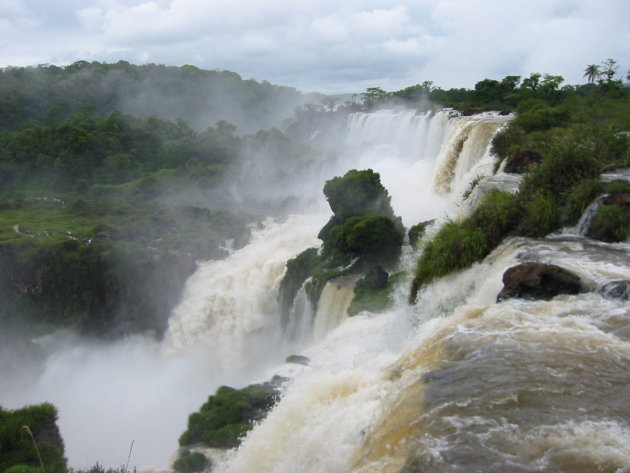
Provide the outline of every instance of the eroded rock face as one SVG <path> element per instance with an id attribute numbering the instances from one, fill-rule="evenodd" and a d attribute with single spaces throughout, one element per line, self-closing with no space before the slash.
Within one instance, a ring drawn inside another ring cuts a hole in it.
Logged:
<path id="1" fill-rule="evenodd" d="M 510 157 L 509 157 L 505 165 L 504 172 L 520 174 L 527 172 L 537 167 L 543 159 L 541 155 L 533 151 L 525 150 L 514 152 Z"/>
<path id="2" fill-rule="evenodd" d="M 505 271 L 502 280 L 505 285 L 497 297 L 497 302 L 510 298 L 520 298 L 534 300 L 549 300 L 560 294 L 577 294 L 583 290 L 580 278 L 573 273 L 556 265 L 528 262 L 512 267 Z"/>

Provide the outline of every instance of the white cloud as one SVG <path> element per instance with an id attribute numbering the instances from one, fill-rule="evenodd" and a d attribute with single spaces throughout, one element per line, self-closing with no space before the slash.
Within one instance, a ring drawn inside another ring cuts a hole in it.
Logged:
<path id="1" fill-rule="evenodd" d="M 152 62 L 176 65 L 190 63 L 205 68 L 226 68 L 248 77 L 296 86 L 304 90 L 339 91 L 361 91 L 366 84 L 381 86 L 390 90 L 429 80 L 443 87 L 470 87 L 483 78 L 501 78 L 506 75 L 546 72 L 562 75 L 571 83 L 579 82 L 585 66 L 613 56 L 624 70 L 630 68 L 630 11 L 626 0 L 402 0 L 320 0 L 128 0 L 3 0 L 0 12 L 0 65 L 25 65 L 43 62 L 70 62 L 80 59 L 111 61 Z"/>

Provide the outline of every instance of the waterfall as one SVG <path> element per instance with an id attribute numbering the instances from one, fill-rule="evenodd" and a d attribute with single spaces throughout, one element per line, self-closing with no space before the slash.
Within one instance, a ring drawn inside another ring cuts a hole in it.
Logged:
<path id="1" fill-rule="evenodd" d="M 323 338 L 329 332 L 338 326 L 347 316 L 347 310 L 354 296 L 352 287 L 357 278 L 352 278 L 352 284 L 344 284 L 341 277 L 326 283 L 319 300 L 318 307 L 315 317 L 314 334 L 316 340 Z"/>
<path id="2" fill-rule="evenodd" d="M 280 281 L 286 268 L 287 261 L 306 248 L 319 245 L 316 235 L 327 217 L 323 214 L 301 216 L 292 216 L 284 222 L 267 221 L 253 230 L 251 241 L 247 246 L 234 252 L 225 260 L 213 260 L 202 263 L 186 285 L 182 300 L 171 316 L 164 346 L 165 351 L 180 352 L 190 346 L 202 343 L 211 352 L 214 362 L 223 369 L 236 370 L 243 369 L 251 361 L 258 363 L 270 355 L 269 346 L 281 347 L 281 329 L 277 306 L 277 295 Z"/>
<path id="3" fill-rule="evenodd" d="M 302 352 L 311 362 L 293 373 L 280 402 L 228 458 L 214 466 L 217 472 L 399 473 L 480 471 L 489 472 L 603 471 L 622 472 L 630 463 L 630 432 L 627 387 L 630 383 L 630 309 L 623 297 L 616 298 L 605 289 L 617 280 L 626 285 L 630 272 L 630 250 L 627 245 L 596 242 L 574 235 L 560 235 L 542 239 L 514 238 L 507 240 L 482 262 L 433 282 L 419 293 L 417 305 L 407 306 L 402 290 L 392 310 L 380 315 L 365 313 L 336 321 Z M 352 163 L 375 168 L 392 195 L 395 211 L 406 215 L 406 223 L 444 214 L 476 176 L 494 174 L 492 159 L 487 150 L 490 139 L 506 118 L 496 116 L 452 117 L 445 112 L 420 114 L 404 111 L 354 115 L 350 120 L 346 151 Z M 511 299 L 496 303 L 506 268 L 527 261 L 558 264 L 580 276 L 586 292 L 542 301 Z M 495 175 L 484 182 L 514 191 L 519 180 Z M 433 147 L 429 133 L 441 137 L 440 144 Z M 432 155 L 424 152 L 432 146 Z"/>
<path id="4" fill-rule="evenodd" d="M 399 306 L 386 315 L 361 315 L 347 320 L 320 343 L 303 352 L 312 363 L 294 378 L 276 409 L 247 438 L 230 459 L 217 467 L 220 472 L 374 472 L 531 471 L 594 471 L 605 465 L 605 471 L 623 471 L 630 462 L 630 442 L 626 386 L 630 381 L 630 309 L 624 300 L 604 298 L 596 290 L 603 281 L 623 279 L 630 274 L 630 252 L 625 244 L 610 245 L 569 237 L 545 240 L 511 239 L 495 250 L 483 263 L 435 282 L 424 291 L 416 307 Z M 495 304 L 504 270 L 520 261 L 554 262 L 575 272 L 592 291 L 572 296 L 559 296 L 550 301 L 509 300 Z"/>
<path id="5" fill-rule="evenodd" d="M 47 349 L 51 354 L 32 384 L 34 393 L 3 392 L 8 407 L 47 399 L 59 407 L 61 429 L 72 466 L 88 468 L 96 461 L 113 468 L 125 462 L 131 440 L 135 440 L 132 464 L 166 466 L 189 416 L 222 384 L 240 387 L 278 374 L 290 376 L 279 403 L 236 449 L 215 465 L 216 472 L 368 472 L 461 471 L 475 450 L 487 459 L 487 465 L 469 470 L 501 472 L 501 458 L 515 458 L 513 471 L 530 471 L 521 465 L 543 462 L 532 471 L 554 470 L 577 444 L 587 472 L 598 454 L 602 465 L 626 465 L 630 441 L 620 392 L 628 381 L 628 308 L 619 300 L 601 297 L 597 291 L 612 282 L 629 278 L 628 249 L 623 245 L 588 244 L 579 237 L 538 240 L 516 239 L 508 242 L 479 265 L 439 280 L 422 291 L 416 306 L 406 304 L 407 288 L 400 286 L 393 309 L 386 313 L 345 316 L 352 291 L 330 285 L 321 296 L 317 315 L 310 313 L 303 289 L 298 294 L 294 314 L 284 334 L 277 306 L 278 287 L 287 261 L 304 250 L 321 244 L 316 236 L 330 215 L 321 191 L 325 180 L 353 169 L 373 168 L 391 195 L 394 210 L 408 227 L 424 220 L 449 218 L 457 211 L 461 195 L 475 177 L 493 175 L 494 161 L 488 150 L 492 135 L 510 118 L 491 113 L 465 117 L 448 110 L 424 112 L 405 110 L 351 114 L 335 160 L 317 165 L 317 171 L 297 173 L 291 191 L 301 190 L 305 199 L 326 210 L 290 216 L 282 221 L 269 219 L 253 228 L 251 242 L 222 260 L 201 262 L 187 284 L 162 342 L 136 336 L 105 347 L 78 341 Z M 503 270 L 524 258 L 554 262 L 579 273 L 594 291 L 547 302 L 495 301 Z M 300 354 L 310 359 L 309 366 L 281 364 L 288 354 Z M 413 265 L 412 249 L 404 248 L 408 267 Z M 567 383 L 554 385 L 567 372 Z M 542 414 L 533 415 L 528 406 L 535 406 Z M 544 409 L 545 401 L 555 408 L 552 413 Z"/>

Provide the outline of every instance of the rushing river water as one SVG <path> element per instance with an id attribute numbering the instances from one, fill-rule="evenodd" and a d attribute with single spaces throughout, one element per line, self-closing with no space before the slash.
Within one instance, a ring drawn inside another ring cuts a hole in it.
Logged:
<path id="1" fill-rule="evenodd" d="M 303 298 L 296 303 L 289 338 L 283 330 L 275 299 L 286 261 L 306 248 L 318 245 L 317 233 L 331 213 L 322 205 L 321 210 L 291 217 L 282 222 L 268 221 L 253 231 L 252 243 L 221 261 L 203 262 L 188 282 L 180 304 L 173 313 L 164 343 L 130 339 L 108 347 L 51 348 L 49 359 L 36 375 L 35 385 L 16 387 L 8 396 L 13 404 L 49 400 L 60 407 L 60 422 L 71 464 L 86 467 L 98 460 L 112 467 L 124 463 L 132 439 L 137 446 L 131 464 L 165 467 L 188 417 L 222 383 L 238 387 L 279 374 L 289 378 L 279 403 L 246 438 L 240 448 L 215 461 L 215 471 L 239 473 L 468 472 L 630 472 L 630 309 L 626 296 L 607 291 L 608 283 L 630 279 L 630 250 L 627 244 L 596 243 L 570 231 L 540 240 L 517 238 L 507 240 L 481 263 L 438 280 L 420 291 L 416 306 L 407 305 L 408 283 L 399 286 L 394 307 L 385 314 L 362 313 L 349 319 L 344 312 L 349 298 L 343 287 L 326 288 L 317 315 L 309 312 Z M 470 211 L 460 198 L 473 179 L 494 174 L 494 161 L 488 150 L 491 137 L 509 117 L 488 114 L 460 118 L 447 111 L 428 113 L 384 111 L 350 116 L 343 155 L 329 170 L 335 176 L 353 168 L 374 168 L 392 197 L 392 205 L 407 227 L 431 218 L 440 220 Z M 511 299 L 496 303 L 504 270 L 516 264 L 530 261 L 553 263 L 577 274 L 588 291 L 544 301 Z M 495 186 L 515 190 L 519 180 L 500 173 L 480 184 L 479 189 Z M 309 358 L 310 365 L 282 364 L 285 356 L 295 353 Z M 410 271 L 417 256 L 406 247 L 402 267 Z M 100 442 L 89 442 L 87 431 L 100 433 Z M 73 390 L 72 396 L 58 385 L 61 378 Z M 94 394 L 100 402 L 87 401 Z"/>

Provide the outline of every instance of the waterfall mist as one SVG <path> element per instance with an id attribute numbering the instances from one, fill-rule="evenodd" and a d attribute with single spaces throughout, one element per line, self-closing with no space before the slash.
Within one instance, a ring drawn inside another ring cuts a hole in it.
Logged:
<path id="1" fill-rule="evenodd" d="M 48 401 L 59 407 L 60 426 L 70 464 L 81 469 L 99 463 L 110 468 L 125 464 L 130 444 L 134 442 L 130 466 L 167 466 L 190 415 L 221 385 L 239 386 L 269 378 L 272 374 L 289 370 L 296 379 L 277 408 L 248 438 L 236 457 L 219 467 L 220 471 L 254 471 L 256 466 L 280 464 L 274 471 L 296 472 L 310 464 L 308 471 L 346 472 L 367 432 L 375 409 L 382 409 L 381 397 L 391 391 L 390 368 L 404 347 L 411 345 L 410 330 L 429 316 L 405 305 L 406 288 L 400 287 L 398 307 L 388 314 L 374 316 L 364 313 L 345 321 L 330 333 L 322 328 L 314 345 L 311 332 L 289 341 L 283 335 L 275 299 L 286 261 L 309 247 L 318 246 L 317 233 L 330 215 L 321 191 L 325 181 L 350 169 L 373 168 L 390 193 L 395 214 L 402 216 L 405 226 L 453 214 L 458 195 L 489 161 L 487 149 L 492 135 L 507 118 L 494 115 L 461 118 L 449 112 L 382 111 L 370 114 L 356 113 L 348 118 L 346 133 L 334 156 L 319 157 L 276 178 L 267 166 L 270 154 L 260 155 L 259 167 L 239 178 L 236 187 L 257 181 L 256 172 L 264 173 L 266 190 L 259 186 L 234 190 L 247 197 L 278 202 L 298 196 L 288 208 L 295 214 L 282 219 L 270 219 L 252 228 L 251 244 L 231 252 L 225 260 L 200 262 L 169 321 L 169 328 L 163 341 L 135 335 L 112 343 L 84 340 L 69 332 L 36 340 L 31 348 L 39 353 L 27 368 L 0 379 L 4 407 L 17 408 L 29 403 Z M 312 359 L 311 369 L 282 366 L 285 356 L 299 352 Z M 336 451 L 325 459 L 320 454 L 334 444 Z M 281 459 L 293 448 L 300 459 Z M 463 150 L 466 161 L 460 164 L 456 150 Z M 408 265 L 414 256 L 408 253 Z"/>

